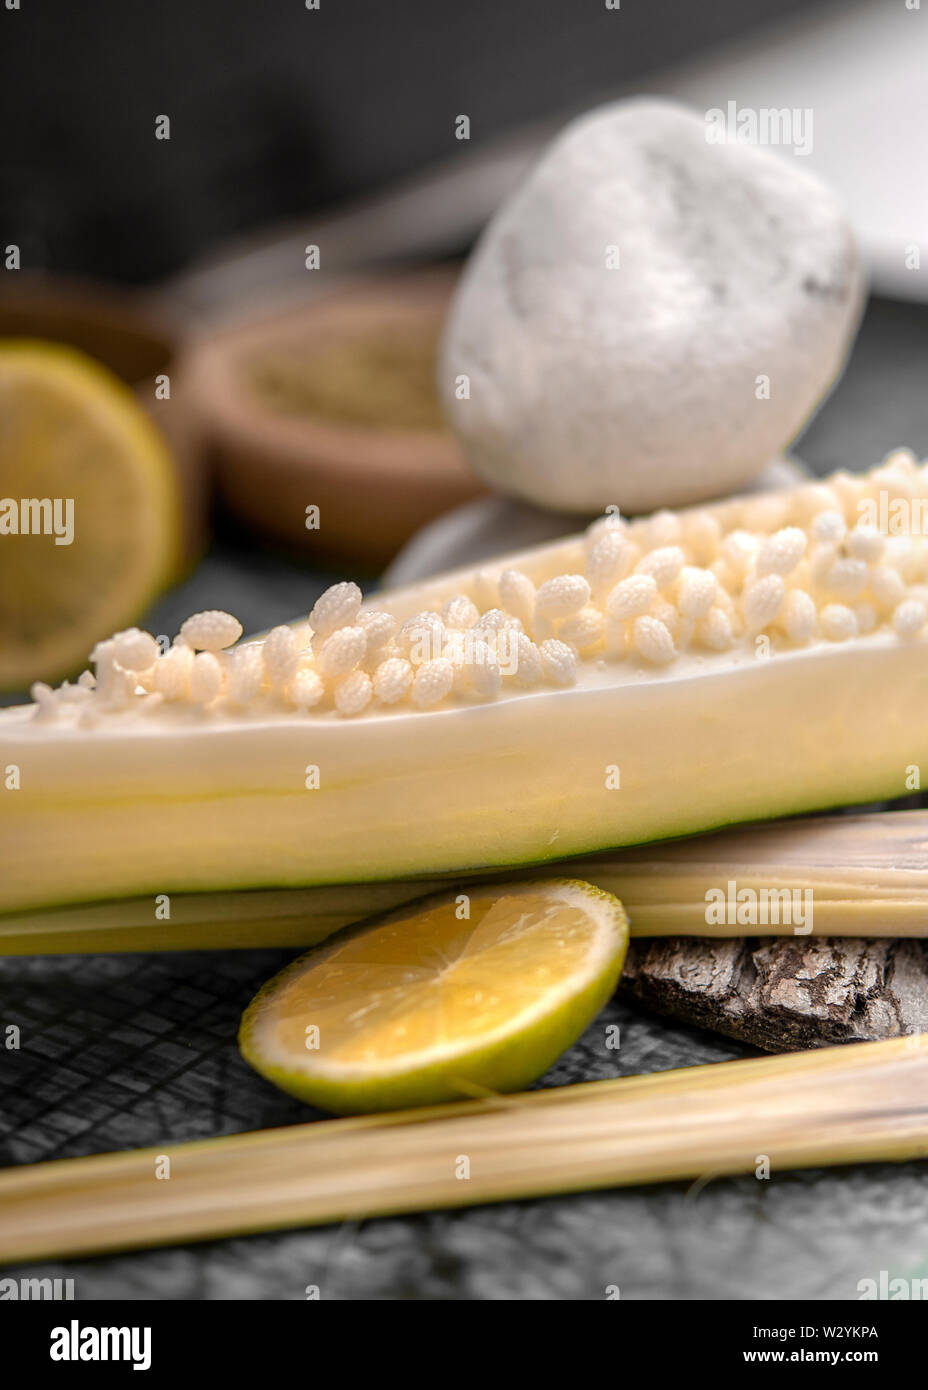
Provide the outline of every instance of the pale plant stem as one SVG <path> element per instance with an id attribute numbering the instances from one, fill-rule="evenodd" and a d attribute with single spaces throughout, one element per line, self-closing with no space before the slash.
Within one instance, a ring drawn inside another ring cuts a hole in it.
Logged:
<path id="1" fill-rule="evenodd" d="M 648 1182 L 694 1180 L 755 1171 L 765 1158 L 772 1173 L 792 1168 L 880 1160 L 899 1161 L 928 1156 L 928 1034 L 908 1038 L 700 1067 L 353 1119 L 327 1121 L 136 1151 L 23 1166 L 0 1173 L 0 1257 L 4 1262 L 65 1257 L 298 1226 Z M 158 1160 L 170 1158 L 170 1178 L 156 1177 Z"/>

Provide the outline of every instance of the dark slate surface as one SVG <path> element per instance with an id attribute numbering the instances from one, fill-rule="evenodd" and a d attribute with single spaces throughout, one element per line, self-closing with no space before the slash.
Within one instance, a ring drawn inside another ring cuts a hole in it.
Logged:
<path id="1" fill-rule="evenodd" d="M 307 1285 L 318 1285 L 323 1299 L 600 1299 L 608 1285 L 619 1285 L 623 1299 L 856 1299 L 862 1278 L 928 1276 L 928 1164 L 862 1167 L 609 1192 L 362 1223 L 22 1269 L 24 1273 L 74 1277 L 76 1298 L 303 1299 Z M 0 1022 L 21 1026 L 21 1051 L 0 1051 L 0 1163 L 16 1163 L 190 1139 L 306 1120 L 314 1114 L 261 1081 L 240 1059 L 233 1040 L 241 1007 L 290 953 L 261 952 L 0 960 Z M 799 445 L 803 457 L 820 473 L 837 466 L 862 467 L 902 443 L 928 455 L 928 311 L 878 301 L 871 306 L 847 376 Z M 210 606 L 229 607 L 253 630 L 305 611 L 329 578 L 265 554 L 226 532 L 189 582 L 150 615 L 154 631 L 172 631 L 189 610 Z M 551 1085 L 749 1056 L 750 1048 L 613 1003 L 540 1084 Z M 603 1030 L 608 1023 L 621 1024 L 621 1049 L 607 1050 Z"/>

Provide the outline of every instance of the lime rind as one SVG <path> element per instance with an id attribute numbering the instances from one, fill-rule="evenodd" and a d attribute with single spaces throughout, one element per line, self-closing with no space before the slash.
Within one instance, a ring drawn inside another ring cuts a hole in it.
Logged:
<path id="1" fill-rule="evenodd" d="M 527 1011 L 521 1003 L 509 1014 L 496 1018 L 483 1034 L 427 1052 L 420 1051 L 366 1064 L 330 1064 L 316 1050 L 285 1057 L 268 1037 L 275 1005 L 285 988 L 327 958 L 347 940 L 409 918 L 414 907 L 417 916 L 446 904 L 452 911 L 456 895 L 437 894 L 348 928 L 285 968 L 261 989 L 243 1016 L 238 1043 L 247 1062 L 279 1088 L 328 1112 L 346 1114 L 419 1106 L 481 1094 L 519 1090 L 531 1084 L 577 1039 L 615 990 L 628 944 L 628 922 L 621 904 L 612 894 L 579 880 L 558 879 L 527 884 L 489 885 L 471 896 L 494 901 L 509 897 L 559 900 L 572 907 L 582 906 L 595 923 L 585 955 L 566 977 L 542 993 Z"/>

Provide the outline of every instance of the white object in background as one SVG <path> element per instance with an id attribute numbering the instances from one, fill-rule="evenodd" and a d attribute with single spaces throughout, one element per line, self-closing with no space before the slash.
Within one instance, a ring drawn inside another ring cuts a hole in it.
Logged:
<path id="1" fill-rule="evenodd" d="M 928 300 L 928 0 L 911 9 L 904 0 L 870 0 L 858 5 L 839 4 L 754 33 L 749 38 L 679 68 L 655 73 L 642 88 L 685 101 L 701 112 L 719 108 L 727 114 L 729 101 L 742 111 L 776 110 L 811 114 L 811 150 L 799 155 L 789 145 L 769 145 L 773 154 L 822 178 L 841 197 L 860 241 L 875 292 L 895 298 Z M 912 247 L 919 249 L 920 268 L 910 264 Z"/>
<path id="2" fill-rule="evenodd" d="M 490 222 L 464 270 L 448 313 L 440 356 L 439 383 L 449 423 L 474 469 L 503 492 L 555 510 L 592 514 L 615 502 L 628 512 L 692 504 L 747 486 L 771 456 L 789 445 L 830 389 L 841 368 L 858 323 L 864 290 L 857 245 L 836 196 L 797 160 L 791 165 L 750 144 L 707 141 L 705 120 L 681 104 L 645 98 L 606 104 L 569 123 Z"/>

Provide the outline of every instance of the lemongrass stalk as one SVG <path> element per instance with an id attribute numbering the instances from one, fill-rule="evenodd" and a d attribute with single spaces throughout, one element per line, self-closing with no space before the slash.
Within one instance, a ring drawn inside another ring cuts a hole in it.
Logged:
<path id="1" fill-rule="evenodd" d="M 617 894 L 627 908 L 633 936 L 793 934 L 793 921 L 715 924 L 706 920 L 706 892 L 735 883 L 738 889 L 812 891 L 814 935 L 928 936 L 928 811 L 907 811 L 801 819 L 726 830 L 715 834 L 550 863 L 535 869 L 500 871 L 508 879 L 570 874 Z M 469 878 L 452 878 L 358 884 L 320 888 L 172 894 L 168 904 L 148 897 L 0 915 L 0 955 L 73 952 L 311 946 L 344 925 Z"/>
<path id="2" fill-rule="evenodd" d="M 764 1154 L 772 1171 L 864 1161 L 901 1161 L 928 1156 L 928 1034 L 908 1038 L 700 1067 L 355 1119 L 329 1121 L 143 1150 L 28 1165 L 0 1173 L 0 1260 L 6 1262 L 75 1256 L 370 1217 L 649 1182 L 701 1179 L 753 1171 Z"/>
<path id="3" fill-rule="evenodd" d="M 414 884 L 407 881 L 316 888 L 170 894 L 167 904 L 152 897 L 115 900 L 0 915 L 0 956 L 8 955 L 279 947 L 314 945 L 343 926 L 394 907 L 443 886 L 438 880 Z"/>

